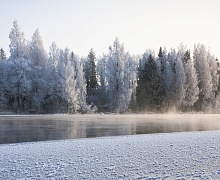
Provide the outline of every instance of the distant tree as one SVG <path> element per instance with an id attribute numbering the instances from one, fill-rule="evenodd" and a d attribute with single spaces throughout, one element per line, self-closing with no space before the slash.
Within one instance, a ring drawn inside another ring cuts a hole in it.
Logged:
<path id="1" fill-rule="evenodd" d="M 86 81 L 83 69 L 83 63 L 82 63 L 80 58 L 72 52 L 70 55 L 70 59 L 72 63 L 72 66 L 75 72 L 76 86 L 78 90 L 78 100 L 80 109 L 77 111 L 81 113 L 86 113 L 90 111 L 91 110 L 86 101 L 87 93 L 86 85 Z"/>
<path id="2" fill-rule="evenodd" d="M 164 101 L 165 99 L 164 107 L 165 109 L 169 109 L 171 103 L 172 93 L 172 85 L 174 78 L 174 72 L 172 70 L 172 65 L 170 61 L 169 62 L 169 58 L 167 58 L 167 59 L 164 66 L 163 80 L 164 94 L 165 96 Z"/>
<path id="3" fill-rule="evenodd" d="M 32 62 L 34 66 L 45 67 L 46 65 L 47 56 L 46 52 L 44 48 L 42 39 L 40 35 L 40 33 L 38 29 L 36 29 L 32 37 L 32 39 L 30 43 L 30 52 L 31 62 Z"/>
<path id="4" fill-rule="evenodd" d="M 67 63 L 66 78 L 66 82 L 65 86 L 67 99 L 67 112 L 72 114 L 73 112 L 74 114 L 78 112 L 80 108 L 79 93 L 79 89 L 77 87 L 76 77 L 76 73 L 73 67 L 72 61 L 70 59 Z"/>
<path id="5" fill-rule="evenodd" d="M 144 76 L 146 73 L 147 75 L 146 63 L 148 63 L 149 56 L 150 56 L 152 52 L 150 52 L 149 50 L 144 53 L 142 58 L 139 59 L 139 63 L 137 73 L 137 81 L 136 94 L 136 98 L 137 106 L 139 111 L 143 111 L 146 110 L 147 105 L 146 94 L 146 89 L 147 87 L 146 80 Z"/>
<path id="6" fill-rule="evenodd" d="M 212 98 L 213 86 L 212 81 L 211 70 L 209 65 L 209 61 L 207 59 L 207 54 L 206 47 L 202 44 L 198 44 L 194 46 L 194 51 L 193 56 L 195 63 L 196 70 L 198 74 L 198 78 L 199 82 L 198 86 L 200 90 L 199 97 L 199 99 L 196 104 L 197 108 L 197 110 L 209 111 L 210 107 L 210 103 Z"/>
<path id="7" fill-rule="evenodd" d="M 147 106 L 147 110 L 151 111 L 155 111 L 155 112 L 159 111 L 159 113 L 162 109 L 162 106 L 164 94 L 162 93 L 164 93 L 162 84 L 161 79 L 158 72 L 157 65 L 151 54 L 150 53 L 148 60 L 145 65 L 146 73 L 143 74 L 143 76 L 146 81 L 146 89 L 145 94 Z"/>
<path id="8" fill-rule="evenodd" d="M 5 53 L 2 47 L 0 50 L 0 60 L 4 60 L 4 62 L 7 58 Z"/>
<path id="9" fill-rule="evenodd" d="M 185 84 L 186 78 L 184 68 L 183 61 L 185 50 L 184 50 L 181 45 L 180 47 L 177 54 L 176 58 L 175 73 L 175 77 L 174 75 L 175 81 L 175 93 L 174 97 L 175 105 L 177 109 L 181 109 L 182 104 L 185 97 Z"/>
<path id="10" fill-rule="evenodd" d="M 26 41 L 24 37 L 24 33 L 22 32 L 21 31 L 17 21 L 13 21 L 13 27 L 10 32 L 9 35 L 10 43 L 9 47 L 10 51 L 10 55 L 9 59 L 7 63 L 8 69 L 7 77 L 9 81 L 8 83 L 7 90 L 7 97 L 9 97 L 8 101 L 14 103 L 12 103 L 13 109 L 17 112 L 21 113 L 27 110 L 28 108 L 29 100 L 28 102 L 28 97 L 31 87 L 30 82 L 27 77 L 28 73 L 29 73 L 30 69 L 28 65 L 28 47 L 26 43 Z"/>
<path id="11" fill-rule="evenodd" d="M 116 38 L 112 46 L 109 47 L 109 51 L 107 63 L 106 75 L 106 80 L 108 85 L 107 88 L 109 101 L 109 105 L 108 106 L 116 112 L 123 112 L 127 110 L 130 104 L 132 95 L 134 89 L 135 90 L 133 87 L 134 84 L 130 83 L 130 80 L 134 78 L 132 76 L 135 75 L 131 72 L 135 69 L 133 69 L 131 61 L 133 61 L 132 58 L 128 52 L 125 52 L 124 47 L 121 43 L 120 45 L 118 38 Z"/>
<path id="12" fill-rule="evenodd" d="M 185 54 L 184 55 L 183 62 L 184 66 L 186 64 L 189 59 L 190 61 L 191 56 L 190 58 L 190 50 L 187 50 Z"/>
<path id="13" fill-rule="evenodd" d="M 108 73 L 108 55 L 106 55 L 108 54 L 104 55 L 99 59 L 97 64 L 97 68 L 99 79 L 100 86 L 99 87 L 99 92 L 100 104 L 99 106 L 100 110 L 105 110 L 102 108 L 108 108 L 107 103 L 108 105 L 109 100 L 108 95 L 108 77 L 107 79 Z"/>
<path id="14" fill-rule="evenodd" d="M 7 65 L 8 66 L 8 70 L 7 77 L 9 81 L 9 85 L 7 87 L 7 97 L 10 97 L 9 101 L 13 102 L 12 106 L 13 110 L 17 113 L 23 113 L 27 111 L 29 106 L 29 101 L 28 99 L 31 87 L 31 84 L 27 77 L 30 71 L 30 69 L 28 66 L 27 60 L 23 58 L 14 58 L 16 59 L 9 58 Z"/>
<path id="15" fill-rule="evenodd" d="M 217 65 L 215 57 L 211 54 L 210 50 L 208 50 L 207 53 L 207 60 L 209 63 L 211 76 L 212 78 L 212 99 L 214 99 L 217 94 L 218 88 L 218 81 L 219 77 L 218 72 L 218 65 Z"/>
<path id="16" fill-rule="evenodd" d="M 162 85 L 162 91 L 164 92 L 160 94 L 165 96 L 164 97 L 160 97 L 165 101 L 167 101 L 167 99 L 165 97 L 167 93 L 166 91 L 168 90 L 167 87 L 169 83 L 169 80 L 165 78 L 170 75 L 168 75 L 169 71 L 168 73 L 169 69 L 170 71 L 168 63 L 167 64 L 168 60 L 168 59 L 166 47 L 165 46 L 163 50 L 160 46 L 158 57 L 156 60 L 158 71 L 161 81 Z M 161 107 L 167 105 L 167 102 L 162 102 Z M 167 67 L 168 69 L 166 69 Z"/>
<path id="17" fill-rule="evenodd" d="M 190 56 L 189 51 L 186 51 L 185 60 L 186 64 L 185 65 L 185 73 L 186 77 L 185 86 L 185 96 L 183 100 L 183 105 L 186 109 L 184 110 L 191 111 L 194 105 L 197 101 L 199 97 L 199 91 L 200 93 L 198 86 L 198 79 L 195 67 L 193 61 Z"/>
<path id="18" fill-rule="evenodd" d="M 95 53 L 93 50 L 94 49 L 91 49 L 88 56 L 88 65 L 89 63 L 88 68 L 88 74 L 87 87 L 92 89 L 96 89 L 98 87 L 97 72 L 95 61 L 96 60 Z"/>
<path id="19" fill-rule="evenodd" d="M 159 49 L 158 57 L 161 58 L 163 57 L 163 51 L 161 46 Z"/>
<path id="20" fill-rule="evenodd" d="M 2 48 L 0 51 L 1 55 L 0 53 L 0 110 L 1 110 L 7 107 L 4 105 L 6 104 L 5 91 L 6 90 L 5 87 L 7 83 L 6 81 L 8 80 L 5 78 L 5 73 L 7 72 L 6 63 L 6 55 L 5 57 L 4 52 Z"/>
<path id="21" fill-rule="evenodd" d="M 50 47 L 49 56 L 49 57 L 47 61 L 45 75 L 45 79 L 46 83 L 44 100 L 44 104 L 43 106 L 46 112 L 52 113 L 59 112 L 60 108 L 61 109 L 60 105 L 61 99 L 63 92 L 63 82 L 62 75 L 61 77 L 59 73 L 58 75 L 58 69 L 61 68 L 58 64 L 59 63 L 60 55 L 61 50 L 58 48 L 55 42 L 54 41 Z"/>
<path id="22" fill-rule="evenodd" d="M 38 29 L 33 33 L 32 39 L 29 44 L 30 48 L 29 49 L 29 58 L 28 60 L 29 66 L 31 70 L 28 76 L 28 78 L 30 81 L 31 85 L 31 89 L 29 98 L 30 102 L 30 107 L 28 108 L 36 110 L 37 112 L 41 111 L 42 113 L 43 109 L 44 99 L 46 90 L 46 86 L 45 71 L 46 67 L 47 55 L 45 50 L 43 46 L 43 42 Z"/>
<path id="23" fill-rule="evenodd" d="M 13 23 L 13 27 L 10 32 L 9 36 L 10 42 L 9 49 L 10 47 L 10 58 L 14 58 L 12 59 L 19 58 L 24 58 L 26 59 L 28 52 L 27 45 L 26 41 L 24 37 L 24 33 L 22 32 L 21 32 L 19 24 L 18 26 L 18 21 L 15 20 Z"/>

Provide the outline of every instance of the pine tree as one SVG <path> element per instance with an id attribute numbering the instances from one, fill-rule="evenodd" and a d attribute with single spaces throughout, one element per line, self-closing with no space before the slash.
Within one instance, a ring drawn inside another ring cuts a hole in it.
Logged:
<path id="1" fill-rule="evenodd" d="M 184 65 L 188 62 L 189 59 L 190 61 L 190 50 L 187 50 L 185 54 L 184 55 L 183 61 Z"/>
<path id="2" fill-rule="evenodd" d="M 160 47 L 158 55 L 159 58 L 162 58 L 163 56 L 163 52 L 162 47 Z"/>
<path id="3" fill-rule="evenodd" d="M 2 47 L 0 50 L 0 60 L 2 60 L 6 61 L 7 58 L 5 53 Z"/>
<path id="4" fill-rule="evenodd" d="M 145 99 L 144 101 L 146 87 L 145 78 L 144 80 L 143 74 L 146 73 L 144 68 L 142 66 L 142 62 L 140 61 L 144 61 L 140 59 L 139 61 L 138 74 L 137 84 L 136 91 L 136 96 L 137 106 L 139 111 L 145 110 L 146 104 Z M 147 55 L 143 56 L 146 57 L 146 56 Z"/>
<path id="5" fill-rule="evenodd" d="M 146 89 L 145 93 L 147 108 L 148 110 L 157 112 L 162 110 L 162 106 L 164 94 L 162 93 L 164 93 L 161 80 L 158 72 L 157 65 L 151 54 L 150 55 L 146 64 L 145 63 L 145 68 L 146 72 L 143 75 L 143 76 L 146 81 Z"/>
<path id="6" fill-rule="evenodd" d="M 89 75 L 87 82 L 87 87 L 92 89 L 96 89 L 98 85 L 97 77 L 97 73 L 95 61 L 96 60 L 95 53 L 93 50 L 94 49 L 91 49 L 88 56 L 88 62 L 89 66 L 87 67 L 89 67 L 88 71 L 89 71 L 88 75 Z"/>

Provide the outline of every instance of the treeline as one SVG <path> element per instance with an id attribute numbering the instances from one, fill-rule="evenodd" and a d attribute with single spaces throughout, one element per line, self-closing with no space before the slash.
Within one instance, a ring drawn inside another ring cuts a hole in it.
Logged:
<path id="1" fill-rule="evenodd" d="M 171 49 L 169 52 L 165 49 L 160 48 L 159 53 L 155 55 L 154 51 L 148 50 L 142 55 L 133 56 L 126 52 L 122 43 L 116 38 L 112 46 L 109 47 L 109 52 L 96 59 L 95 52 L 91 49 L 87 57 L 83 58 L 76 55 L 67 48 L 63 50 L 57 47 L 53 42 L 48 53 L 44 50 L 42 39 L 38 30 L 35 31 L 30 41 L 26 40 L 23 33 L 20 28 L 17 21 L 14 21 L 13 26 L 9 34 L 10 43 L 9 47 L 11 55 L 7 58 L 3 49 L 0 52 L 0 111 L 13 111 L 17 113 L 90 113 L 107 111 L 120 113 L 127 112 L 165 112 L 169 111 L 182 112 L 190 112 L 194 111 L 213 112 L 218 113 L 220 108 L 220 101 L 219 65 L 218 61 L 203 44 L 199 44 L 195 45 L 192 55 L 185 45 L 180 45 L 177 50 Z"/>

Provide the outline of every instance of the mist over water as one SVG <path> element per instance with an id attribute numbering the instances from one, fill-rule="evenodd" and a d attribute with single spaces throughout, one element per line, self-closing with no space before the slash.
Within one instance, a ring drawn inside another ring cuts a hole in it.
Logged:
<path id="1" fill-rule="evenodd" d="M 25 116 L 0 116 L 0 143 L 11 143 L 26 142 L 37 141 L 54 140 L 67 139 L 86 138 L 107 136 L 130 135 L 141 134 L 162 133 L 194 131 L 220 130 L 220 115 L 216 114 L 176 114 L 137 114 L 133 115 L 47 115 Z"/>

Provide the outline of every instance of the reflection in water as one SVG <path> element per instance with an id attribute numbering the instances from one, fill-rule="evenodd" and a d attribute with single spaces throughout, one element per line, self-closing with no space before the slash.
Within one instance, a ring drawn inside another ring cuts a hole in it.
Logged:
<path id="1" fill-rule="evenodd" d="M 83 138 L 107 136 L 128 135 L 138 134 L 161 133 L 187 131 L 220 130 L 220 115 L 69 115 L 65 116 L 62 115 L 58 116 L 0 116 L 0 143 L 15 143 L 19 142 L 42 141 L 49 140 L 68 139 Z"/>

